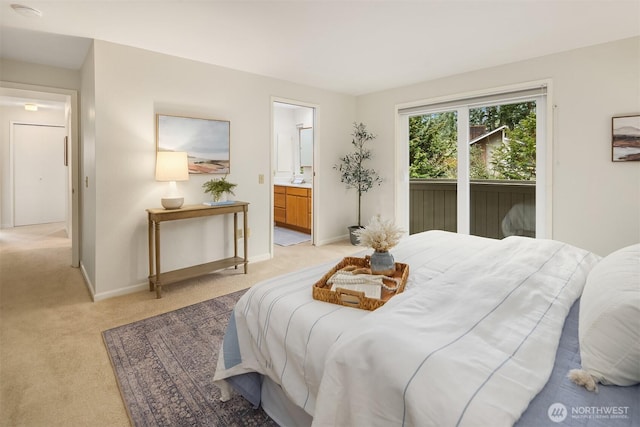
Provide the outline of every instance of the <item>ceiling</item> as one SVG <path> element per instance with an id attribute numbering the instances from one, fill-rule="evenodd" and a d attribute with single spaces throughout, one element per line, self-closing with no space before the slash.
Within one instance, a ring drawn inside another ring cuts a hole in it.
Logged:
<path id="1" fill-rule="evenodd" d="M 0 0 L 0 57 L 76 69 L 81 66 L 92 39 L 99 39 L 353 95 L 364 94 L 591 45 L 640 35 L 640 1 L 602 0 L 351 0 L 224 1 L 210 0 L 168 0 L 112 1 Z M 11 2 L 27 5 L 42 11 L 42 17 L 27 17 L 12 11 Z"/>

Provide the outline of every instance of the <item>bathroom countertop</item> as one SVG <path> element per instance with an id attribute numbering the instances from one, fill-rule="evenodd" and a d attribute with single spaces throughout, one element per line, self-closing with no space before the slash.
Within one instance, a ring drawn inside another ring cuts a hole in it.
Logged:
<path id="1" fill-rule="evenodd" d="M 275 182 L 274 185 L 284 186 L 293 187 L 303 188 L 307 188 L 311 189 L 312 187 L 311 183 L 306 182 L 301 184 L 294 184 L 290 182 Z"/>

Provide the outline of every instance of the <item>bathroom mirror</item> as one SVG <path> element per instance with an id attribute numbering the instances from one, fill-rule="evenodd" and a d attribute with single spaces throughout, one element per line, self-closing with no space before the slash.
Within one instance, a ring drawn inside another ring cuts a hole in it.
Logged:
<path id="1" fill-rule="evenodd" d="M 300 167 L 311 167 L 313 163 L 313 128 L 301 128 L 300 131 Z"/>

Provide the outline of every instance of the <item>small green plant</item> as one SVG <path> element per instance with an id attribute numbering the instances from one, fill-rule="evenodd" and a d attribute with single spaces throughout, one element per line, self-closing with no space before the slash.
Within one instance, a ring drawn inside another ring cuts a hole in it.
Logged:
<path id="1" fill-rule="evenodd" d="M 224 193 L 228 193 L 232 195 L 236 194 L 232 191 L 238 184 L 231 183 L 226 180 L 226 175 L 219 179 L 212 179 L 203 183 L 202 187 L 204 188 L 205 193 L 210 193 L 212 196 L 214 201 L 219 201 L 221 197 Z"/>

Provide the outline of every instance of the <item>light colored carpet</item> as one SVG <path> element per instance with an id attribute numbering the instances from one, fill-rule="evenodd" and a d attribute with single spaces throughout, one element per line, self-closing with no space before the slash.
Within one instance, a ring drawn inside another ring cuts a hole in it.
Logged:
<path id="1" fill-rule="evenodd" d="M 275 246 L 275 256 L 272 260 L 251 264 L 248 275 L 232 269 L 168 286 L 159 301 L 152 292 L 144 291 L 93 303 L 78 269 L 70 267 L 71 249 L 61 224 L 0 229 L 0 426 L 128 426 L 129 421 L 101 335 L 102 331 L 160 314 L 249 287 L 261 280 L 311 265 L 334 260 L 354 253 L 356 249 L 348 241 L 317 247 L 305 243 L 289 247 Z"/>

